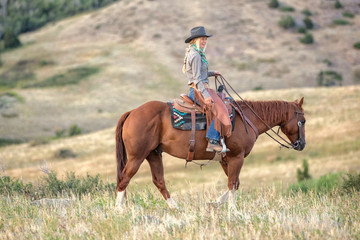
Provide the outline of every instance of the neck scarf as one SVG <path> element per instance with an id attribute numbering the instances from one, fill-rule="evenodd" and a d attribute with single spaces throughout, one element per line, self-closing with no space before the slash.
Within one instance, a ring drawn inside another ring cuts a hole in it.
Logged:
<path id="1" fill-rule="evenodd" d="M 208 62 L 207 62 L 205 54 L 202 48 L 198 49 L 196 45 L 194 44 L 190 45 L 198 52 L 199 52 L 199 53 L 201 57 L 203 62 L 207 65 L 208 65 Z"/>

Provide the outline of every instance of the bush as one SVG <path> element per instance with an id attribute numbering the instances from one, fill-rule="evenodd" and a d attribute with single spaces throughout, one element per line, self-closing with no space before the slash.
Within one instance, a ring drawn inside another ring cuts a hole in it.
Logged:
<path id="1" fill-rule="evenodd" d="M 57 158 L 65 159 L 66 158 L 75 158 L 76 156 L 76 155 L 71 149 L 63 148 L 58 150 L 54 153 L 54 157 Z"/>
<path id="2" fill-rule="evenodd" d="M 354 82 L 356 83 L 360 83 L 360 67 L 359 69 L 355 69 L 353 72 Z"/>
<path id="3" fill-rule="evenodd" d="M 276 0 L 271 0 L 268 5 L 270 9 L 271 8 L 278 8 L 279 6 L 279 2 Z"/>
<path id="4" fill-rule="evenodd" d="M 309 173 L 309 167 L 308 163 L 306 159 L 304 159 L 303 162 L 303 170 L 302 170 L 298 168 L 297 171 L 297 181 L 300 182 L 304 180 L 311 179 L 311 175 Z"/>
<path id="5" fill-rule="evenodd" d="M 303 21 L 307 29 L 313 29 L 314 26 L 312 20 L 308 17 L 307 17 L 303 19 Z"/>
<path id="6" fill-rule="evenodd" d="M 318 85 L 319 86 L 333 86 L 337 84 L 338 83 L 341 87 L 342 83 L 342 75 L 334 71 L 321 71 L 318 75 L 317 79 Z"/>
<path id="7" fill-rule="evenodd" d="M 354 14 L 349 12 L 344 12 L 341 14 L 345 17 L 350 18 L 354 18 Z"/>
<path id="8" fill-rule="evenodd" d="M 20 41 L 13 31 L 14 30 L 8 29 L 6 29 L 4 33 L 3 39 L 4 43 L 4 48 L 7 49 L 15 48 L 22 45 Z"/>
<path id="9" fill-rule="evenodd" d="M 307 31 L 305 27 L 299 27 L 297 31 L 298 33 L 302 33 L 303 34 L 307 33 Z"/>
<path id="10" fill-rule="evenodd" d="M 75 123 L 74 125 L 70 126 L 68 135 L 71 137 L 72 136 L 79 135 L 83 132 L 82 131 Z"/>
<path id="11" fill-rule="evenodd" d="M 336 0 L 335 4 L 334 5 L 335 8 L 338 9 L 342 8 L 343 7 L 339 0 Z"/>
<path id="12" fill-rule="evenodd" d="M 15 144 L 20 144 L 25 142 L 23 140 L 15 139 L 0 138 L 0 147 L 2 147 Z"/>
<path id="13" fill-rule="evenodd" d="M 34 187 L 31 183 L 27 184 L 25 184 L 19 179 L 13 179 L 8 176 L 2 176 L 4 177 L 0 177 L 0 194 L 4 196 L 12 196 L 17 193 L 18 194 L 28 194 L 32 192 Z"/>
<path id="14" fill-rule="evenodd" d="M 360 42 L 358 42 L 354 44 L 353 47 L 356 49 L 360 50 Z"/>
<path id="15" fill-rule="evenodd" d="M 310 10 L 308 9 L 304 9 L 301 13 L 308 17 L 311 16 L 312 16 L 312 14 Z"/>
<path id="16" fill-rule="evenodd" d="M 307 192 L 312 191 L 319 194 L 320 193 L 328 193 L 340 187 L 341 185 L 341 179 L 342 173 L 330 173 L 320 177 L 319 179 L 310 179 L 302 181 L 296 184 L 293 184 L 289 186 L 288 191 L 294 193 L 294 192 L 298 192 L 300 191 L 304 193 L 309 193 Z"/>
<path id="17" fill-rule="evenodd" d="M 289 6 L 282 6 L 280 9 L 281 11 L 286 12 L 294 12 L 295 10 L 293 7 Z"/>
<path id="18" fill-rule="evenodd" d="M 263 90 L 263 87 L 261 86 L 257 86 L 252 89 L 255 91 L 259 91 Z"/>
<path id="19" fill-rule="evenodd" d="M 287 29 L 291 28 L 295 26 L 295 21 L 291 16 L 287 15 L 288 16 L 282 16 L 278 24 L 282 27 L 282 28 Z"/>
<path id="20" fill-rule="evenodd" d="M 314 42 L 312 34 L 308 33 L 307 33 L 303 36 L 305 37 L 300 38 L 299 41 L 304 44 L 312 44 Z"/>
<path id="21" fill-rule="evenodd" d="M 346 177 L 343 178 L 344 181 L 341 190 L 342 188 L 342 191 L 348 194 L 352 194 L 352 192 L 356 191 L 360 191 L 360 173 L 357 175 L 347 174 Z"/>
<path id="22" fill-rule="evenodd" d="M 88 194 L 93 195 L 100 194 L 104 194 L 104 192 L 113 193 L 115 192 L 116 187 L 114 183 L 104 183 L 100 178 L 99 174 L 94 177 L 88 174 L 86 177 L 76 177 L 74 172 L 67 172 L 65 180 L 58 179 L 56 172 L 49 172 L 46 176 L 42 177 L 41 182 L 35 185 L 31 183 L 25 184 L 19 179 L 11 178 L 7 176 L 0 178 L 0 195 L 4 196 L 23 195 L 27 196 L 31 199 L 52 198 L 60 196 L 68 196 L 75 195 L 80 198 L 83 196 Z"/>
<path id="23" fill-rule="evenodd" d="M 335 19 L 334 21 L 333 19 L 333 24 L 336 25 L 346 25 L 350 24 L 347 20 L 343 19 Z"/>

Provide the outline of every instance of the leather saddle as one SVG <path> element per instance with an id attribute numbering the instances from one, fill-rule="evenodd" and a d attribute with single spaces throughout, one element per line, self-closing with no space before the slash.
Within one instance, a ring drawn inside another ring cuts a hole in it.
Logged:
<path id="1" fill-rule="evenodd" d="M 188 113 L 192 113 L 190 112 L 195 111 L 195 113 L 205 113 L 200 106 L 201 105 L 196 104 L 194 101 L 185 94 L 181 94 L 180 97 L 173 100 L 174 106 L 174 108 L 181 112 Z"/>

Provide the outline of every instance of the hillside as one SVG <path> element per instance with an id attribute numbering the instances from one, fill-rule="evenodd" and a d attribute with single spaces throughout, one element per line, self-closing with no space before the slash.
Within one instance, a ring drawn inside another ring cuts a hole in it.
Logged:
<path id="1" fill-rule="evenodd" d="M 305 97 L 306 135 L 307 146 L 305 150 L 301 152 L 284 149 L 280 151 L 278 145 L 265 135 L 261 135 L 253 151 L 246 160 L 240 178 L 242 187 L 246 189 L 255 186 L 260 186 L 272 184 L 279 182 L 285 186 L 296 181 L 296 169 L 300 167 L 304 158 L 309 162 L 311 175 L 316 178 L 330 172 L 359 172 L 360 166 L 360 104 L 360 87 L 353 87 L 321 88 L 307 88 L 256 92 L 250 91 L 243 94 L 244 97 L 254 99 L 269 99 L 276 95 L 281 99 L 292 101 L 296 98 Z M 12 177 L 20 177 L 25 181 L 35 180 L 42 176 L 44 169 L 56 171 L 60 176 L 64 176 L 66 172 L 73 171 L 78 175 L 84 175 L 88 173 L 92 175 L 100 174 L 103 179 L 114 182 L 116 173 L 115 154 L 114 128 L 76 137 L 54 140 L 44 144 L 28 143 L 0 148 L 0 163 L 6 174 Z M 164 154 L 165 177 L 171 190 L 177 191 L 183 188 L 184 181 L 194 187 L 206 185 L 218 185 L 225 189 L 227 183 L 226 177 L 218 163 L 214 162 L 200 170 L 198 166 L 190 164 L 185 168 L 185 161 Z M 144 162 L 137 174 L 130 184 L 131 188 L 153 187 L 150 170 L 148 164 Z M 71 151 L 76 157 L 61 158 L 58 153 L 62 150 Z"/>
<path id="2" fill-rule="evenodd" d="M 184 40 L 189 34 L 189 28 L 198 25 L 205 25 L 210 33 L 215 35 L 209 41 L 207 52 L 210 68 L 220 70 L 238 91 L 244 91 L 256 88 L 271 89 L 316 86 L 319 72 L 329 70 L 341 73 L 344 85 L 350 85 L 360 81 L 357 77 L 360 69 L 360 52 L 352 47 L 354 43 L 360 41 L 358 32 L 360 22 L 358 1 L 353 0 L 343 1 L 343 9 L 335 9 L 333 1 L 300 1 L 291 0 L 281 1 L 281 5 L 293 6 L 296 12 L 283 12 L 278 9 L 270 9 L 267 5 L 269 1 L 214 1 L 165 1 L 123 0 L 100 10 L 76 16 L 48 25 L 37 31 L 20 35 L 23 47 L 2 53 L 1 57 L 0 78 L 16 85 L 0 88 L 0 95 L 9 92 L 18 97 L 0 96 L 0 139 L 28 140 L 53 136 L 56 129 L 68 129 L 70 125 L 76 124 L 86 133 L 112 127 L 122 113 L 152 99 L 166 101 L 186 91 L 186 80 L 181 71 L 185 46 Z M 306 8 L 311 11 L 315 29 L 310 31 L 314 36 L 315 44 L 305 45 L 298 40 L 302 35 L 292 30 L 284 30 L 277 25 L 282 15 L 290 15 L 294 17 L 298 25 L 302 24 L 303 15 L 301 11 Z M 80 70 L 84 70 L 86 75 L 78 84 L 49 87 L 44 82 L 80 79 L 81 75 L 75 75 Z M 341 26 L 333 24 L 333 20 L 341 18 L 344 11 L 355 14 L 354 18 L 345 19 L 351 24 Z M 270 98 L 281 98 L 275 95 Z"/>

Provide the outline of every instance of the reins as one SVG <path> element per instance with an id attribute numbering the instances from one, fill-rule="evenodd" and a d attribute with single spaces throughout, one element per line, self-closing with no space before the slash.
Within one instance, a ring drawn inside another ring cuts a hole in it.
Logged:
<path id="1" fill-rule="evenodd" d="M 239 109 L 241 113 L 241 117 L 245 120 L 244 115 L 240 106 L 234 99 L 229 92 L 227 88 L 228 85 L 232 91 L 237 95 L 254 114 L 263 124 L 277 136 L 287 144 L 290 146 L 288 146 L 282 143 L 269 134 L 267 131 L 265 133 L 282 147 L 289 149 L 292 149 L 296 147 L 295 145 L 289 142 L 285 139 L 282 137 L 269 126 L 254 110 L 234 89 L 222 75 L 218 75 L 220 76 L 220 80 L 216 75 L 215 80 L 215 85 L 217 90 L 217 83 L 218 83 L 223 86 L 225 91 L 231 99 L 236 105 Z M 244 121 L 246 130 L 248 132 L 246 121 Z"/>

